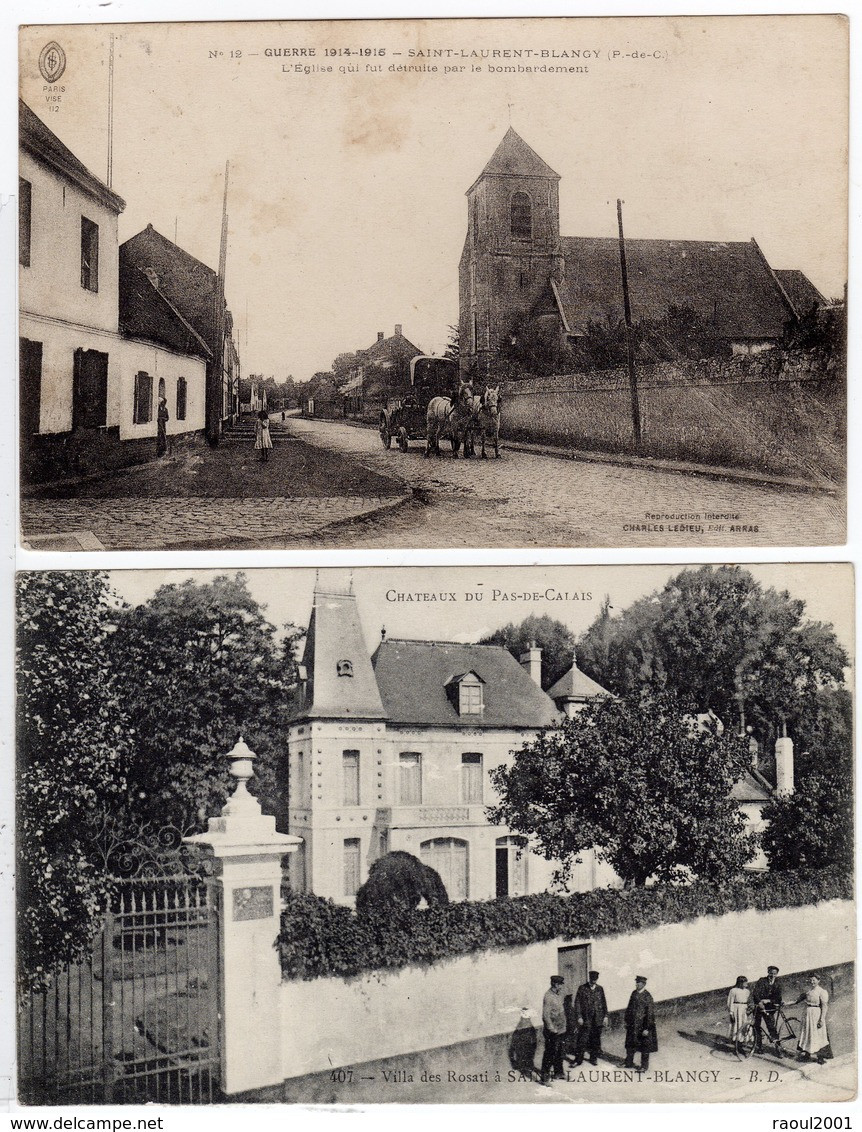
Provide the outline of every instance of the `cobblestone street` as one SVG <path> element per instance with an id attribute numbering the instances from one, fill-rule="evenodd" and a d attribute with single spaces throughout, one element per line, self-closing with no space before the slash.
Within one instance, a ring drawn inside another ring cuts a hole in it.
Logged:
<path id="1" fill-rule="evenodd" d="M 385 451 L 375 431 L 341 423 L 292 418 L 287 425 L 306 442 L 356 456 L 366 467 L 387 476 L 398 476 L 419 494 L 412 504 L 384 517 L 371 516 L 350 526 L 349 545 L 362 547 L 609 546 L 792 545 L 843 542 L 843 498 L 614 465 L 557 458 L 504 449 L 500 460 L 424 459 L 418 442 L 405 455 L 394 446 Z M 689 515 L 700 514 L 701 520 L 647 519 L 648 514 Z M 707 521 L 704 512 L 739 515 L 735 521 Z M 324 534 L 326 546 L 339 541 Z M 732 532 L 731 526 L 758 528 Z M 664 530 L 627 529 L 662 526 Z M 703 530 L 672 529 L 689 526 Z"/>
<path id="2" fill-rule="evenodd" d="M 576 546 L 822 545 L 843 542 L 843 498 L 709 478 L 505 450 L 500 460 L 424 459 L 418 442 L 405 455 L 395 447 L 384 451 L 376 431 L 343 423 L 289 418 L 269 464 L 261 466 L 248 448 L 229 443 L 188 457 L 145 465 L 89 483 L 44 489 L 22 499 L 21 520 L 24 539 L 85 532 L 107 549 L 336 547 L 397 548 Z"/>

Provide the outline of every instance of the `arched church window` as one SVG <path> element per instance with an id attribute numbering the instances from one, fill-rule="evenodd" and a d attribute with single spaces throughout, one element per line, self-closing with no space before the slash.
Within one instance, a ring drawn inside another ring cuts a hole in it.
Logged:
<path id="1" fill-rule="evenodd" d="M 511 201 L 511 236 L 516 239 L 532 239 L 532 203 L 529 194 L 519 190 L 513 194 Z"/>

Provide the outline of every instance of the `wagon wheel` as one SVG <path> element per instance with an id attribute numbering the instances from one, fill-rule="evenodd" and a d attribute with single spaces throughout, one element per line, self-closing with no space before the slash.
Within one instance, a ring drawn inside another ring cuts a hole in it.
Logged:
<path id="1" fill-rule="evenodd" d="M 407 431 L 405 427 L 401 426 L 398 430 L 397 435 L 397 441 L 399 449 L 404 453 L 409 452 L 409 440 Z"/>
<path id="2" fill-rule="evenodd" d="M 387 419 L 381 415 L 379 427 L 379 434 L 384 448 L 389 449 L 391 441 L 391 436 Z"/>

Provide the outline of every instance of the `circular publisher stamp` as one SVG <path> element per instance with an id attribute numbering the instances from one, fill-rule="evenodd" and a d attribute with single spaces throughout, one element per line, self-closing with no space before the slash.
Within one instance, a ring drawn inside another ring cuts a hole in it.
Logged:
<path id="1" fill-rule="evenodd" d="M 54 40 L 44 46 L 39 57 L 39 70 L 46 83 L 52 84 L 58 81 L 65 71 L 67 62 L 65 53 L 60 45 Z"/>

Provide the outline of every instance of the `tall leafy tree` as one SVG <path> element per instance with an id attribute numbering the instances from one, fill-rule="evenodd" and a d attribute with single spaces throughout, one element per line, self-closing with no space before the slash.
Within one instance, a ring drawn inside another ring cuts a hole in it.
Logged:
<path id="1" fill-rule="evenodd" d="M 481 639 L 479 644 L 496 644 L 504 646 L 519 660 L 521 656 L 533 643 L 542 649 L 542 686 L 546 689 L 552 686 L 572 665 L 576 640 L 574 634 L 561 622 L 547 615 L 530 614 L 519 624 L 509 623 Z"/>
<path id="2" fill-rule="evenodd" d="M 558 728 L 546 731 L 516 753 L 512 765 L 495 768 L 490 775 L 501 800 L 489 809 L 489 819 L 529 838 L 532 845 L 548 859 L 561 862 L 556 878 L 564 884 L 581 853 L 593 847 L 629 886 L 642 886 L 650 880 L 672 881 L 692 875 L 721 880 L 737 873 L 752 856 L 753 844 L 738 806 L 730 797 L 731 788 L 744 772 L 749 760 L 744 741 L 714 727 L 698 727 L 690 711 L 675 695 L 663 691 L 594 701 Z"/>
<path id="3" fill-rule="evenodd" d="M 134 734 L 125 702 L 125 689 L 111 666 L 108 647 L 118 610 L 104 573 L 74 571 L 19 574 L 18 583 L 17 751 L 17 891 L 19 915 L 18 956 L 22 979 L 35 985 L 48 979 L 52 970 L 84 954 L 111 893 L 99 850 L 89 834 L 93 815 L 121 806 L 127 797 L 127 770 L 132 757 Z"/>
<path id="4" fill-rule="evenodd" d="M 204 583 L 191 580 L 162 586 L 147 603 L 121 611 L 110 645 L 109 661 L 123 686 L 127 713 L 134 730 L 134 746 L 128 768 L 131 817 L 156 829 L 170 825 L 183 834 L 202 826 L 223 804 L 232 786 L 225 757 L 241 734 L 258 756 L 253 784 L 268 812 L 282 813 L 286 804 L 286 728 L 296 676 L 294 645 L 300 634 L 290 625 L 281 639 L 250 592 L 243 574 L 233 577 L 221 576 Z"/>
<path id="5" fill-rule="evenodd" d="M 824 689 L 840 688 L 848 660 L 831 627 L 805 618 L 805 603 L 786 592 L 764 587 L 745 569 L 729 566 L 709 567 L 683 571 L 671 579 L 662 590 L 636 602 L 615 619 L 601 614 L 577 645 L 583 670 L 615 693 L 628 693 L 646 686 L 672 690 L 697 705 L 699 711 L 713 710 L 728 726 L 736 727 L 743 720 L 764 738 L 772 737 L 783 720 L 791 730 L 813 713 Z"/>

